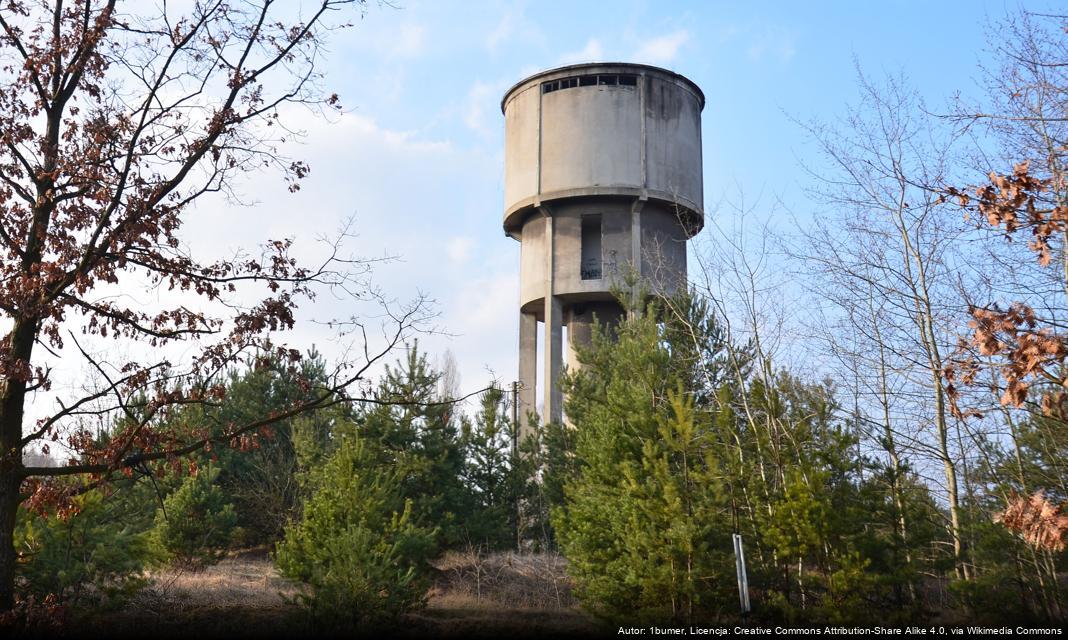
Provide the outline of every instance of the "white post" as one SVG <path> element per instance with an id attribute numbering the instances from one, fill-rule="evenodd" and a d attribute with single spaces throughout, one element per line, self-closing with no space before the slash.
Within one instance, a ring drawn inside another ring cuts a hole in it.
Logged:
<path id="1" fill-rule="evenodd" d="M 744 616 L 750 612 L 750 606 L 747 577 L 742 539 L 741 534 L 733 534 L 733 539 L 734 551 L 736 558 L 736 565 L 741 611 Z"/>

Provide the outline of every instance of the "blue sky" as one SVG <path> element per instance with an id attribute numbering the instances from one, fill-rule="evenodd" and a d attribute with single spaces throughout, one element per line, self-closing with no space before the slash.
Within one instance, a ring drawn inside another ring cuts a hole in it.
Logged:
<path id="1" fill-rule="evenodd" d="M 814 209 L 802 196 L 806 175 L 799 165 L 814 152 L 794 118 L 834 120 L 856 94 L 856 63 L 872 76 L 901 72 L 937 111 L 952 93 L 976 94 L 988 18 L 996 20 L 1018 5 L 1001 2 L 654 2 L 396 1 L 392 6 L 373 2 L 352 29 L 332 36 L 323 85 L 339 93 L 347 112 L 329 123 L 295 111 L 307 136 L 289 152 L 310 162 L 313 172 L 295 196 L 270 177 L 253 177 L 238 189 L 257 206 L 248 210 L 201 205 L 187 230 L 192 247 L 223 251 L 268 237 L 289 236 L 306 245 L 317 235 L 331 233 L 345 216 L 356 216 L 355 252 L 365 256 L 396 255 L 398 261 L 377 267 L 375 281 L 401 300 L 422 291 L 437 301 L 438 324 L 452 335 L 427 337 L 422 344 L 435 355 L 449 349 L 457 359 L 464 389 L 479 388 L 494 374 L 505 383 L 515 378 L 516 361 L 519 246 L 501 232 L 503 120 L 498 105 L 504 91 L 521 78 L 544 68 L 585 61 L 628 61 L 666 66 L 701 85 L 708 100 L 703 116 L 706 207 L 733 191 L 770 204 L 777 199 L 802 216 Z M 305 345 L 315 342 L 330 355 L 325 332 L 307 323 L 297 337 Z M 345 302 L 324 298 L 305 317 L 343 314 Z M 1026 3 L 1027 8 L 1044 9 L 1052 3 Z"/>

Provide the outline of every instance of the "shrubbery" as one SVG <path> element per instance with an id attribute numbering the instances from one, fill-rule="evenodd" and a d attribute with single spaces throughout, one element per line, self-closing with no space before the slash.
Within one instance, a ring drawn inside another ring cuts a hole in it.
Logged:
<path id="1" fill-rule="evenodd" d="M 884 616 L 907 610 L 914 621 L 923 615 L 908 599 L 919 568 L 918 549 L 931 546 L 918 513 L 908 512 L 916 534 L 902 550 L 895 535 L 896 513 L 885 482 L 867 477 L 868 463 L 855 454 L 856 439 L 841 418 L 830 383 L 812 384 L 753 359 L 749 347 L 730 343 L 706 303 L 682 296 L 662 303 L 673 312 L 654 307 L 625 319 L 611 337 L 598 332 L 591 347 L 578 350 L 582 368 L 566 377 L 567 413 L 575 434 L 571 460 L 564 473 L 562 503 L 554 509 L 552 521 L 577 592 L 586 607 L 607 618 L 633 623 L 712 621 L 738 611 L 731 533 L 743 534 L 755 613 L 768 620 L 857 622 L 877 611 Z M 911 506 L 934 504 L 923 490 L 908 500 Z M 904 565 L 912 551 L 913 566 Z"/>
<path id="2" fill-rule="evenodd" d="M 580 597 L 588 607 L 608 617 L 636 623 L 696 619 L 716 613 L 724 602 L 723 587 L 732 584 L 725 497 L 718 479 L 722 476 L 715 438 L 705 415 L 695 413 L 693 403 L 682 391 L 683 380 L 653 316 L 647 316 L 621 325 L 616 341 L 600 334 L 592 348 L 581 353 L 587 367 L 569 380 L 568 412 L 577 426 L 575 455 L 579 463 L 573 477 L 564 484 L 564 505 L 553 513 L 553 524 Z"/>
<path id="3" fill-rule="evenodd" d="M 288 527 L 276 553 L 277 566 L 286 577 L 307 583 L 312 591 L 300 598 L 319 626 L 338 629 L 359 623 L 377 623 L 390 620 L 422 604 L 427 585 L 425 580 L 426 560 L 434 548 L 434 532 L 412 522 L 411 501 L 404 498 L 398 473 L 392 468 L 380 464 L 364 441 L 346 432 L 337 450 L 322 467 L 312 472 L 315 490 L 305 504 L 302 518 Z"/>
<path id="4" fill-rule="evenodd" d="M 110 495 L 96 489 L 74 498 L 74 510 L 42 514 L 20 509 L 16 531 L 16 547 L 19 553 L 19 587 L 23 594 L 41 600 L 50 596 L 57 604 L 91 605 L 97 608 L 120 602 L 144 584 L 143 570 L 154 558 L 146 530 L 151 522 L 151 511 L 146 515 L 138 503 L 144 503 L 145 486 L 120 487 Z"/>
<path id="5" fill-rule="evenodd" d="M 161 508 L 157 511 L 152 536 L 153 545 L 162 556 L 181 568 L 197 569 L 216 562 L 224 555 L 235 534 L 237 518 L 234 509 L 215 482 L 220 472 L 217 468 L 209 467 L 186 478 L 180 486 L 164 500 Z"/>

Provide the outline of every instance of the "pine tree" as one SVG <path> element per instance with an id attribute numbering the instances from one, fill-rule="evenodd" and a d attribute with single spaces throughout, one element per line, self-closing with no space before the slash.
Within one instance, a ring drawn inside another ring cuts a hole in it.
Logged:
<path id="1" fill-rule="evenodd" d="M 284 540 L 278 545 L 275 558 L 280 571 L 287 577 L 310 584 L 311 593 L 300 597 L 317 624 L 327 628 L 353 628 L 354 624 L 386 622 L 422 604 L 426 588 L 426 561 L 433 549 L 434 531 L 415 525 L 411 499 L 405 498 L 402 471 L 381 462 L 370 446 L 350 428 L 343 428 L 338 435 L 339 447 L 323 466 L 313 472 L 315 491 L 304 506 L 302 518 L 287 527 Z"/>
<path id="2" fill-rule="evenodd" d="M 470 493 L 461 481 L 466 454 L 458 428 L 454 404 L 443 402 L 438 390 L 441 374 L 430 367 L 425 354 L 418 351 L 418 342 L 409 346 L 407 357 L 393 366 L 388 366 L 375 395 L 378 401 L 356 417 L 361 438 L 380 464 L 396 467 L 403 494 L 412 500 L 412 520 L 422 526 L 438 529 L 438 542 L 445 547 L 455 546 L 464 542 L 465 533 L 460 516 L 469 512 L 471 505 Z"/>
<path id="3" fill-rule="evenodd" d="M 521 488 L 512 450 L 512 425 L 505 412 L 503 391 L 494 387 L 482 394 L 480 410 L 472 420 L 464 418 L 462 424 L 464 447 L 467 457 L 463 472 L 464 487 L 471 493 L 471 506 L 467 513 L 462 514 L 461 522 L 468 540 L 471 544 L 484 545 L 492 549 L 511 548 L 515 543 L 515 534 L 517 502 Z"/>
<path id="4" fill-rule="evenodd" d="M 268 436 L 259 435 L 216 448 L 200 457 L 202 465 L 209 462 L 219 470 L 218 485 L 229 497 L 237 516 L 243 545 L 273 543 L 281 537 L 283 528 L 298 508 L 298 483 L 293 480 L 299 463 L 294 441 L 294 430 L 298 422 L 306 432 L 329 433 L 329 419 L 338 413 L 333 406 L 272 424 Z M 224 429 L 231 424 L 238 424 L 312 398 L 326 384 L 325 361 L 313 349 L 297 368 L 287 366 L 275 358 L 258 359 L 246 369 L 230 371 L 225 398 L 217 406 L 196 408 L 182 419 L 188 424 L 207 425 L 215 429 Z"/>
<path id="5" fill-rule="evenodd" d="M 142 477 L 115 484 L 111 491 L 96 489 L 77 497 L 76 509 L 65 511 L 49 508 L 40 512 L 20 509 L 15 539 L 19 552 L 18 579 L 27 593 L 41 599 L 52 595 L 60 605 L 90 605 L 97 610 L 120 603 L 140 589 L 145 583 L 143 570 L 157 558 L 151 546 L 149 532 L 155 507 L 155 496 L 150 482 Z"/>
<path id="6" fill-rule="evenodd" d="M 728 510 L 718 479 L 721 473 L 713 432 L 705 415 L 699 416 L 685 386 L 686 364 L 674 359 L 665 338 L 665 329 L 650 312 L 625 321 L 618 329 L 615 341 L 599 333 L 590 349 L 580 353 L 585 368 L 566 379 L 568 415 L 575 427 L 576 474 L 564 485 L 564 505 L 553 512 L 553 523 L 579 594 L 588 607 L 610 618 L 651 621 L 688 621 L 716 616 L 726 600 L 722 591 L 729 564 Z"/>
<path id="7" fill-rule="evenodd" d="M 165 499 L 156 514 L 152 540 L 159 553 L 178 566 L 197 569 L 220 560 L 233 539 L 238 519 L 233 507 L 217 483 L 219 471 L 216 467 L 207 467 L 187 477 L 179 487 Z"/>

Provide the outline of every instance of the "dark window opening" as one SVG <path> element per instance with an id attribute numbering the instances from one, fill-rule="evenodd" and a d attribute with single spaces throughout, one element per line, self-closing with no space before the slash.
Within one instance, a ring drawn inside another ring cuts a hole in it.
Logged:
<path id="1" fill-rule="evenodd" d="M 581 252 L 580 276 L 582 280 L 592 280 L 601 279 L 603 266 L 602 253 L 602 216 L 598 215 L 586 215 L 581 217 Z"/>
<path id="2" fill-rule="evenodd" d="M 544 94 L 559 90 L 596 85 L 605 86 L 618 86 L 637 87 L 637 76 L 626 74 L 607 74 L 605 75 L 593 75 L 565 78 L 542 83 L 542 93 Z"/>

